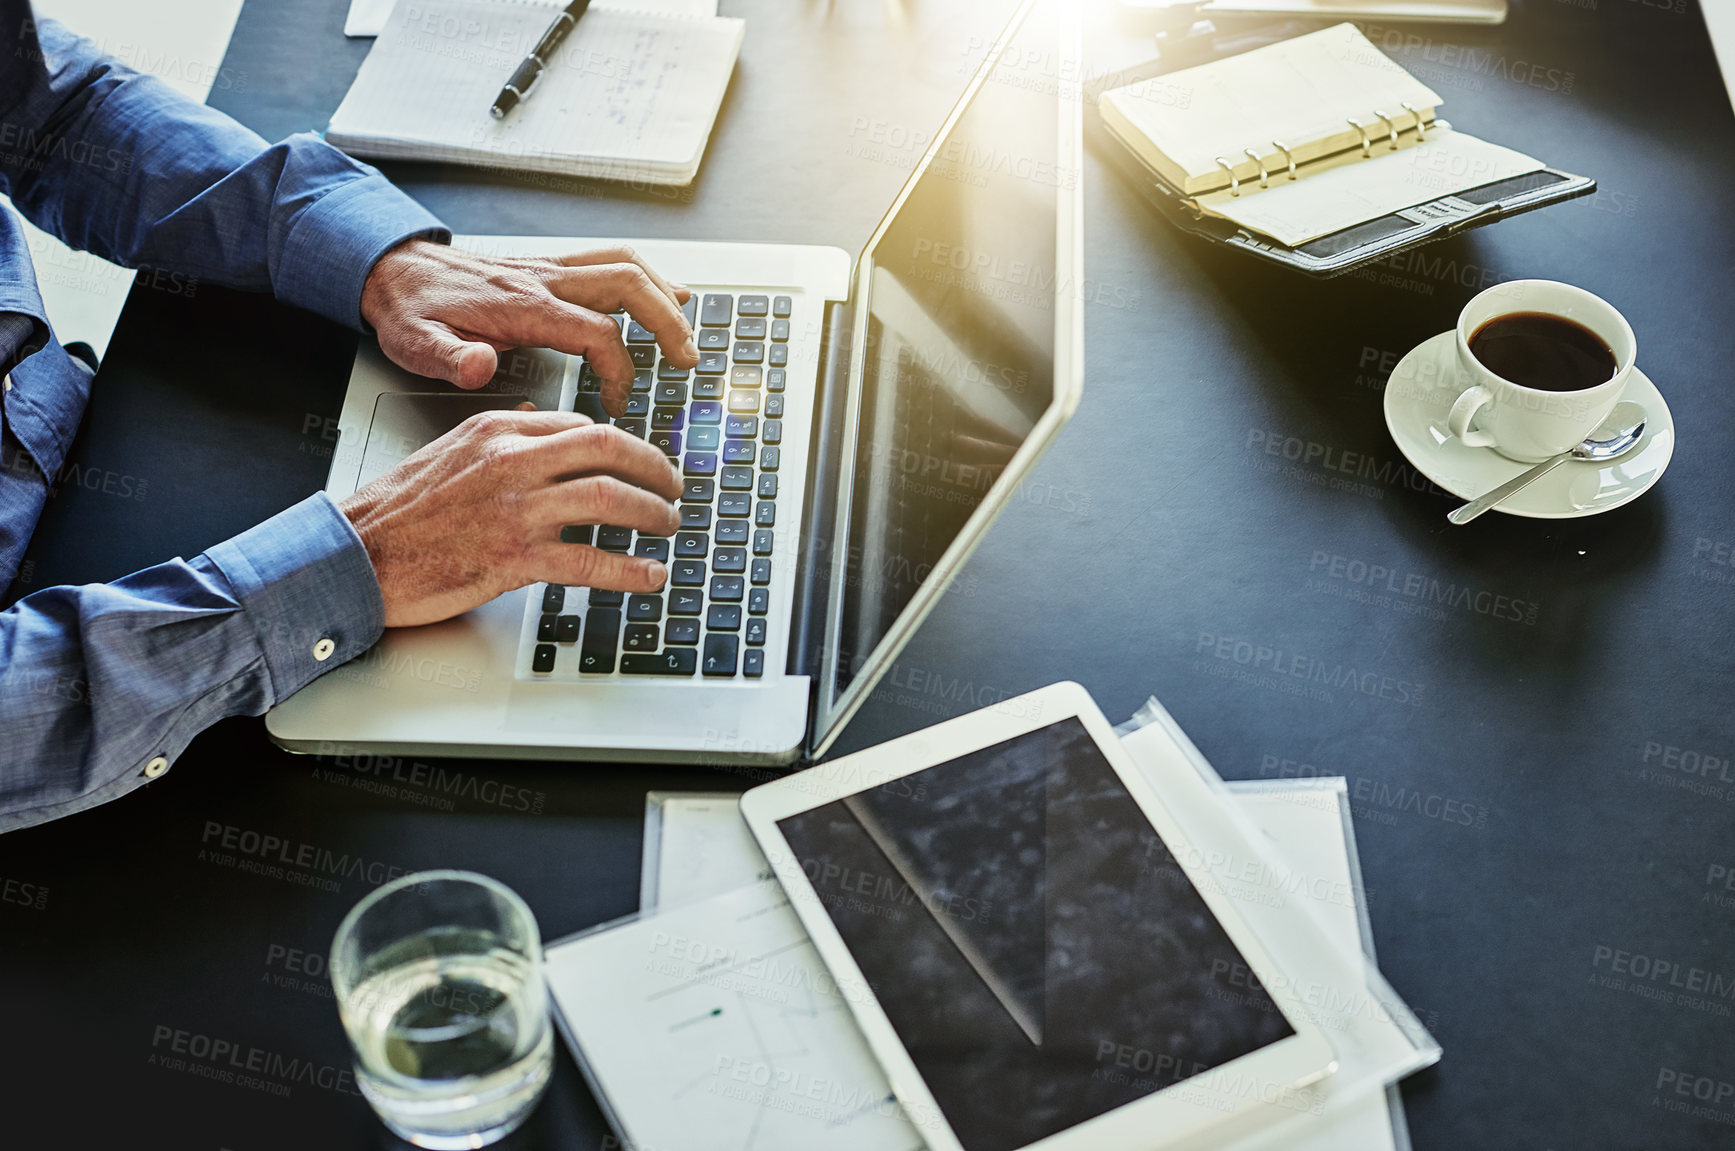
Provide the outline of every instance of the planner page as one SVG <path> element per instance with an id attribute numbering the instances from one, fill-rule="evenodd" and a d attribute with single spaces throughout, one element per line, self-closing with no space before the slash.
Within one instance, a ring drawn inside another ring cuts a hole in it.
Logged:
<path id="1" fill-rule="evenodd" d="M 1260 163 L 1271 169 L 1286 166 L 1291 156 L 1297 165 L 1359 145 L 1364 131 L 1373 139 L 1414 131 L 1418 113 L 1425 122 L 1441 99 L 1369 42 L 1355 26 L 1347 23 L 1191 68 L 1148 79 L 1105 93 L 1100 104 L 1104 121 L 1132 150 L 1183 192 L 1192 194 L 1229 186 L 1228 174 L 1217 160 L 1224 159 L 1239 179 L 1257 179 Z"/>

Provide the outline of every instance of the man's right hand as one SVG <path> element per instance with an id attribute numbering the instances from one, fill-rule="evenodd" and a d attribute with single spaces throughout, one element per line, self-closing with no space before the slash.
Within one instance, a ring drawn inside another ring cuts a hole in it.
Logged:
<path id="1" fill-rule="evenodd" d="M 679 476 L 659 449 L 616 428 L 575 413 L 518 410 L 482 412 L 419 451 L 342 503 L 341 509 L 362 539 L 380 583 L 387 627 L 412 626 L 447 619 L 513 590 L 539 581 L 648 593 L 661 589 L 668 573 L 660 562 L 560 541 L 561 527 L 570 524 L 617 525 L 652 535 L 673 535 L 680 521 L 673 503 L 683 487 Z"/>

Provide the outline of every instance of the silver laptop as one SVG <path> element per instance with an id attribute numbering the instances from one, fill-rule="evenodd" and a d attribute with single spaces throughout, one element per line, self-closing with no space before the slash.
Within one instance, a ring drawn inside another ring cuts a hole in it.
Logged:
<path id="1" fill-rule="evenodd" d="M 1081 125 L 1076 16 L 1027 0 L 989 53 L 852 269 L 848 253 L 828 247 L 635 240 L 631 244 L 662 273 L 695 289 L 689 308 L 703 359 L 695 373 L 663 366 L 651 335 L 620 317 L 639 371 L 623 426 L 663 447 L 684 474 L 681 532 L 649 539 L 609 525 L 570 525 L 568 541 L 666 559 L 671 579 L 658 595 L 627 595 L 573 586 L 531 585 L 440 625 L 390 630 L 373 649 L 272 709 L 266 722 L 273 739 L 292 751 L 779 764 L 821 756 L 911 636 L 1078 402 L 1082 376 Z M 469 393 L 401 371 L 364 340 L 342 409 L 327 490 L 340 501 L 478 410 L 530 403 L 603 417 L 596 380 L 580 359 L 540 349 L 507 353 L 488 387 Z M 618 240 L 471 236 L 457 244 L 500 254 L 548 253 Z"/>

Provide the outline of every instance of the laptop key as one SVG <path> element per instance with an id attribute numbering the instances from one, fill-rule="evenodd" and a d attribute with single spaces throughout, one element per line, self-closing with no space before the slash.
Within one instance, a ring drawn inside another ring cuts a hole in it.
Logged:
<path id="1" fill-rule="evenodd" d="M 753 488 L 753 472 L 751 468 L 738 466 L 723 467 L 720 479 L 720 485 L 723 491 L 747 491 Z"/>
<path id="2" fill-rule="evenodd" d="M 723 374 L 727 369 L 727 358 L 722 351 L 705 351 L 700 353 L 699 361 L 696 371 L 701 374 Z"/>
<path id="3" fill-rule="evenodd" d="M 734 388 L 759 388 L 763 381 L 763 371 L 760 367 L 748 365 L 741 365 L 733 368 L 730 374 L 730 385 Z"/>
<path id="4" fill-rule="evenodd" d="M 634 373 L 632 392 L 637 393 L 647 393 L 651 391 L 654 384 L 654 373 L 648 370 L 639 370 Z"/>
<path id="5" fill-rule="evenodd" d="M 597 546 L 603 550 L 625 552 L 630 549 L 632 538 L 632 529 L 618 526 L 604 525 L 597 530 Z"/>
<path id="6" fill-rule="evenodd" d="M 718 522 L 714 535 L 717 544 L 745 544 L 748 539 L 748 525 L 745 519 L 726 519 Z"/>
<path id="7" fill-rule="evenodd" d="M 773 299 L 772 314 L 776 317 L 790 317 L 792 309 L 792 298 L 787 295 L 778 295 Z"/>
<path id="8" fill-rule="evenodd" d="M 655 652 L 659 646 L 660 630 L 656 624 L 631 624 L 626 627 L 623 642 L 623 650 L 630 652 Z"/>
<path id="9" fill-rule="evenodd" d="M 579 638 L 581 617 L 575 614 L 566 614 L 557 617 L 556 635 L 555 639 L 557 643 L 576 643 Z"/>
<path id="10" fill-rule="evenodd" d="M 555 643 L 557 631 L 557 621 L 560 617 L 554 614 L 544 613 L 540 618 L 538 626 L 537 639 L 538 643 Z"/>
<path id="11" fill-rule="evenodd" d="M 780 392 L 786 388 L 786 368 L 773 368 L 766 372 L 766 386 L 769 391 Z"/>
<path id="12" fill-rule="evenodd" d="M 680 307 L 690 329 L 698 326 L 697 317 L 699 302 L 699 294 L 695 292 L 690 292 L 687 301 Z"/>
<path id="13" fill-rule="evenodd" d="M 741 316 L 758 317 L 766 316 L 769 305 L 769 299 L 766 295 L 752 294 L 741 296 L 739 302 L 739 312 Z"/>
<path id="14" fill-rule="evenodd" d="M 534 673 L 545 674 L 550 673 L 554 670 L 557 650 L 552 644 L 538 644 L 535 648 L 533 654 L 532 669 Z"/>
<path id="15" fill-rule="evenodd" d="M 709 549 L 709 542 L 706 536 L 702 534 L 682 531 L 676 534 L 674 552 L 677 557 L 703 559 Z"/>
<path id="16" fill-rule="evenodd" d="M 767 529 L 755 530 L 753 537 L 753 554 L 757 556 L 769 556 L 773 554 L 773 547 L 774 533 Z"/>
<path id="17" fill-rule="evenodd" d="M 768 419 L 765 423 L 762 435 L 763 441 L 767 444 L 775 445 L 780 444 L 782 429 L 781 421 Z"/>
<path id="18" fill-rule="evenodd" d="M 596 394 L 601 392 L 601 381 L 591 366 L 587 362 L 580 370 L 577 386 L 577 391 L 582 394 Z"/>
<path id="19" fill-rule="evenodd" d="M 641 439 L 645 438 L 646 432 L 646 421 L 641 418 L 623 418 L 615 421 L 615 426 L 628 434 Z"/>
<path id="20" fill-rule="evenodd" d="M 736 363 L 756 364 L 762 363 L 765 358 L 764 344 L 760 342 L 736 342 L 731 356 Z"/>
<path id="21" fill-rule="evenodd" d="M 764 406 L 764 416 L 768 419 L 777 419 L 783 416 L 784 396 L 775 394 L 767 396 Z"/>
<path id="22" fill-rule="evenodd" d="M 741 608 L 735 605 L 712 605 L 707 614 L 706 625 L 708 631 L 738 631 L 741 623 Z"/>
<path id="23" fill-rule="evenodd" d="M 728 327 L 731 322 L 733 302 L 729 294 L 705 294 L 699 310 L 699 324 L 705 327 Z"/>
<path id="24" fill-rule="evenodd" d="M 760 648 L 750 648 L 744 653 L 743 662 L 743 674 L 749 678 L 759 678 L 763 676 L 764 658 L 764 651 Z"/>
<path id="25" fill-rule="evenodd" d="M 693 505 L 683 505 L 680 510 L 681 520 L 681 529 L 689 531 L 708 531 L 711 523 L 712 510 L 709 506 Z"/>
<path id="26" fill-rule="evenodd" d="M 657 341 L 655 334 L 635 321 L 629 320 L 625 331 L 624 342 L 630 345 L 637 344 L 653 344 Z"/>
<path id="27" fill-rule="evenodd" d="M 635 392 L 629 395 L 625 408 L 625 414 L 630 417 L 647 417 L 651 411 L 651 396 L 646 392 Z"/>
<path id="28" fill-rule="evenodd" d="M 710 479 L 689 477 L 684 480 L 684 487 L 682 497 L 683 502 L 708 503 L 714 498 L 715 482 Z"/>
<path id="29" fill-rule="evenodd" d="M 689 379 L 691 374 L 691 369 L 677 366 L 665 359 L 659 363 L 656 377 L 658 381 L 685 381 Z"/>
<path id="30" fill-rule="evenodd" d="M 735 337 L 740 340 L 748 340 L 761 341 L 765 339 L 767 334 L 767 324 L 764 318 L 744 318 L 737 321 L 735 328 Z"/>
<path id="31" fill-rule="evenodd" d="M 745 582 L 741 576 L 719 575 L 713 577 L 710 586 L 710 597 L 714 602 L 725 603 L 739 603 L 743 598 Z"/>
<path id="32" fill-rule="evenodd" d="M 624 655 L 621 660 L 621 673 L 631 675 L 692 676 L 696 668 L 697 654 L 693 649 L 676 647 L 655 654 L 635 653 Z"/>
<path id="33" fill-rule="evenodd" d="M 727 329 L 701 329 L 697 334 L 697 345 L 701 352 L 710 351 L 727 350 L 731 338 Z"/>
<path id="34" fill-rule="evenodd" d="M 634 622 L 659 622 L 662 617 L 663 601 L 661 595 L 631 595 L 627 601 L 627 620 Z"/>
<path id="35" fill-rule="evenodd" d="M 774 368 L 787 366 L 789 349 L 787 343 L 774 343 L 770 346 L 767 356 L 767 364 Z"/>
<path id="36" fill-rule="evenodd" d="M 663 451 L 665 455 L 676 457 L 681 454 L 682 440 L 682 434 L 678 432 L 666 431 L 653 431 L 649 437 L 649 442 Z"/>
<path id="37" fill-rule="evenodd" d="M 658 407 L 653 410 L 651 416 L 651 428 L 655 430 L 664 430 L 677 431 L 685 428 L 685 409 L 676 407 Z"/>
<path id="38" fill-rule="evenodd" d="M 744 633 L 746 644 L 757 646 L 763 645 L 766 641 L 768 629 L 767 621 L 762 617 L 754 617 L 747 620 Z"/>
<path id="39" fill-rule="evenodd" d="M 713 452 L 687 452 L 683 461 L 683 471 L 685 475 L 711 476 L 716 473 L 718 466 L 718 455 Z"/>
<path id="40" fill-rule="evenodd" d="M 745 494 L 725 492 L 720 499 L 718 506 L 718 515 L 726 517 L 745 517 L 749 515 L 750 496 Z"/>
<path id="41" fill-rule="evenodd" d="M 653 344 L 646 346 L 635 346 L 628 349 L 633 364 L 636 369 L 650 369 L 655 367 L 657 350 Z"/>
<path id="42" fill-rule="evenodd" d="M 720 429 L 714 425 L 702 425 L 691 430 L 688 439 L 688 447 L 695 451 L 714 451 L 718 448 L 720 437 Z"/>
<path id="43" fill-rule="evenodd" d="M 746 552 L 744 548 L 734 547 L 718 547 L 713 554 L 713 567 L 716 572 L 733 574 L 743 572 L 746 567 Z"/>
<path id="44" fill-rule="evenodd" d="M 776 342 L 787 342 L 790 335 L 790 325 L 788 319 L 775 319 L 770 326 L 771 339 Z"/>
<path id="45" fill-rule="evenodd" d="M 693 381 L 692 394 L 694 399 L 710 400 L 721 399 L 724 391 L 724 381 L 722 376 L 699 376 Z"/>
<path id="46" fill-rule="evenodd" d="M 633 550 L 636 556 L 648 558 L 665 564 L 668 560 L 670 553 L 670 543 L 667 538 L 659 537 L 646 537 L 642 536 L 637 539 Z M 755 554 L 769 554 L 769 552 L 759 553 Z M 757 540 L 755 545 L 757 549 Z"/>
<path id="47" fill-rule="evenodd" d="M 564 604 L 565 586 L 556 584 L 546 584 L 544 591 L 542 609 L 546 613 L 558 613 Z"/>
<path id="48" fill-rule="evenodd" d="M 752 561 L 750 580 L 753 584 L 761 586 L 767 585 L 771 582 L 772 560 L 768 558 L 757 558 Z"/>
<path id="49" fill-rule="evenodd" d="M 760 463 L 760 470 L 774 473 L 779 467 L 779 448 L 775 446 L 766 446 L 761 450 Z"/>
<path id="50" fill-rule="evenodd" d="M 730 415 L 725 425 L 725 432 L 731 438 L 753 439 L 758 433 L 759 429 L 758 416 L 748 415 Z"/>
<path id="51" fill-rule="evenodd" d="M 657 384 L 654 391 L 655 402 L 660 405 L 675 405 L 686 404 L 688 397 L 688 390 L 685 381 L 664 380 L 660 379 Z"/>
<path id="52" fill-rule="evenodd" d="M 723 464 L 752 464 L 754 457 L 754 443 L 742 440 L 730 440 L 724 445 L 722 458 Z"/>
<path id="53" fill-rule="evenodd" d="M 669 619 L 665 629 L 665 642 L 669 645 L 697 645 L 700 635 L 700 621 L 694 618 Z"/>
<path id="54" fill-rule="evenodd" d="M 589 593 L 588 603 L 591 608 L 619 608 L 624 602 L 624 593 L 616 590 L 592 588 Z"/>
<path id="55" fill-rule="evenodd" d="M 670 589 L 669 612 L 670 617 L 685 616 L 696 617 L 702 613 L 704 601 L 704 593 L 697 587 L 676 587 Z"/>
<path id="56" fill-rule="evenodd" d="M 757 491 L 760 498 L 765 499 L 774 499 L 777 494 L 778 483 L 776 474 L 766 474 L 760 476 Z"/>
<path id="57" fill-rule="evenodd" d="M 738 645 L 737 636 L 722 634 L 713 634 L 706 637 L 704 646 L 703 675 L 713 677 L 732 677 L 736 674 Z"/>
<path id="58" fill-rule="evenodd" d="M 723 415 L 722 405 L 715 401 L 696 401 L 688 408 L 688 421 L 690 425 L 721 424 Z"/>
<path id="59" fill-rule="evenodd" d="M 586 616 L 584 634 L 580 645 L 579 671 L 589 674 L 607 674 L 614 671 L 616 646 L 621 624 L 620 610 L 598 610 L 592 609 Z"/>
<path id="60" fill-rule="evenodd" d="M 748 609 L 751 614 L 758 615 L 764 615 L 768 613 L 769 605 L 769 589 L 764 587 L 751 588 L 748 594 Z"/>
<path id="61" fill-rule="evenodd" d="M 754 521 L 757 526 L 767 528 L 775 526 L 776 510 L 776 505 L 774 501 L 761 500 L 755 508 Z"/>

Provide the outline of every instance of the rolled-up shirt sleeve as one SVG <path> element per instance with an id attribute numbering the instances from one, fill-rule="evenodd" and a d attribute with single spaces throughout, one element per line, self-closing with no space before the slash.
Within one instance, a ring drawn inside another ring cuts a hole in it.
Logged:
<path id="1" fill-rule="evenodd" d="M 322 673 L 366 651 L 383 631 L 384 609 L 374 571 L 359 537 L 330 498 L 320 493 L 190 560 L 175 559 L 107 584 L 49 588 L 22 599 L 0 614 L 0 725 L 6 736 L 0 755 L 0 832 L 45 821 L 111 800 L 162 775 L 199 731 L 228 716 L 260 714 Z"/>

